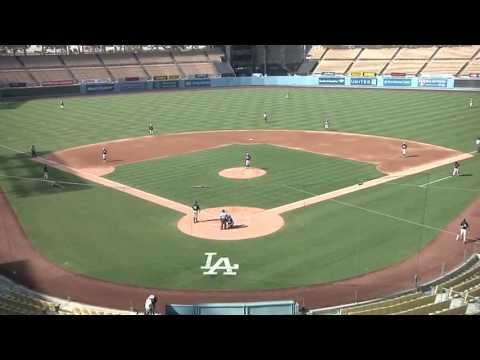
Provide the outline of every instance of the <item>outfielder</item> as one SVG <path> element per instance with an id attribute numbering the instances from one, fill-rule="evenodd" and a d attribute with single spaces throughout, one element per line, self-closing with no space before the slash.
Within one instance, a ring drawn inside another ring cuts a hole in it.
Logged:
<path id="1" fill-rule="evenodd" d="M 193 221 L 194 223 L 198 223 L 198 217 L 200 210 L 200 208 L 197 201 L 195 201 L 192 207 L 193 211 Z"/>
<path id="2" fill-rule="evenodd" d="M 48 168 L 46 164 L 45 164 L 43 169 L 44 175 L 44 180 L 48 180 Z"/>
<path id="3" fill-rule="evenodd" d="M 327 118 L 324 123 L 324 128 L 328 130 L 329 128 L 329 121 Z"/>
<path id="4" fill-rule="evenodd" d="M 480 153 L 480 137 L 477 138 L 475 143 L 476 143 L 477 152 Z"/>
<path id="5" fill-rule="evenodd" d="M 452 176 L 459 176 L 459 170 L 460 164 L 457 160 L 454 164 L 453 172 Z"/>
<path id="6" fill-rule="evenodd" d="M 405 157 L 407 153 L 407 148 L 408 148 L 407 144 L 403 142 L 401 146 L 402 154 Z"/>
<path id="7" fill-rule="evenodd" d="M 60 108 L 63 109 L 64 109 L 64 104 L 63 99 L 60 99 Z"/>
<path id="8" fill-rule="evenodd" d="M 250 167 L 252 156 L 247 152 L 245 155 L 245 167 L 248 168 Z"/>
<path id="9" fill-rule="evenodd" d="M 34 145 L 32 145 L 31 148 L 31 157 L 33 158 L 37 157 L 36 149 Z"/>
<path id="10" fill-rule="evenodd" d="M 268 122 L 268 116 L 266 112 L 264 112 L 263 116 L 265 124 L 266 123 Z"/>
<path id="11" fill-rule="evenodd" d="M 463 243 L 465 244 L 467 239 L 467 234 L 469 227 L 469 225 L 465 218 L 463 220 L 460 225 L 460 234 L 457 234 L 456 238 L 457 242 L 461 238 L 463 239 Z"/>
<path id="12" fill-rule="evenodd" d="M 152 123 L 151 122 L 148 128 L 149 134 L 149 135 L 153 135 L 154 128 Z"/>
<path id="13" fill-rule="evenodd" d="M 469 109 L 472 109 L 473 105 L 473 98 L 470 98 L 469 101 Z"/>
<path id="14" fill-rule="evenodd" d="M 102 149 L 102 160 L 105 161 L 107 160 L 107 150 L 104 146 Z"/>

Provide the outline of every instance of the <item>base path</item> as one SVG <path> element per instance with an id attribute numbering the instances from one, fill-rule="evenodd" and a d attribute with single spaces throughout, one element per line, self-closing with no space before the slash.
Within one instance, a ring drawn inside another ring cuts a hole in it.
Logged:
<path id="1" fill-rule="evenodd" d="M 464 217 L 469 218 L 471 227 L 470 242 L 465 246 L 449 233 L 441 233 L 426 247 L 416 255 L 384 269 L 341 281 L 301 287 L 273 290 L 243 291 L 204 291 L 174 290 L 147 288 L 117 284 L 70 272 L 50 262 L 35 250 L 26 236 L 4 194 L 0 190 L 0 274 L 36 291 L 58 297 L 94 305 L 128 310 L 132 308 L 142 310 L 147 295 L 152 293 L 159 296 L 159 309 L 163 311 L 165 304 L 190 304 L 212 302 L 237 302 L 291 299 L 308 308 L 316 308 L 350 303 L 356 300 L 361 301 L 384 296 L 413 287 L 414 274 L 418 274 L 422 283 L 438 277 L 443 267 L 447 272 L 462 263 L 464 259 L 479 250 L 477 239 L 480 235 L 480 200 L 475 202 L 445 229 L 454 234 L 458 229 L 458 222 Z"/>

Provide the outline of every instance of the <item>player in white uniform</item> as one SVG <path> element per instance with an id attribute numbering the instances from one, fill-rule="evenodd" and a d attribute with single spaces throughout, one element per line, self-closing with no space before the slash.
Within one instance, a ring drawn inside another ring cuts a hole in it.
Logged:
<path id="1" fill-rule="evenodd" d="M 60 108 L 63 109 L 64 109 L 64 103 L 62 98 L 60 101 Z"/>
<path id="2" fill-rule="evenodd" d="M 469 101 L 469 108 L 471 109 L 473 106 L 473 98 L 470 98 Z"/>
<path id="3" fill-rule="evenodd" d="M 401 147 L 402 151 L 402 155 L 405 157 L 407 153 L 407 149 L 408 147 L 406 143 L 402 143 Z"/>
<path id="4" fill-rule="evenodd" d="M 460 165 L 458 161 L 457 160 L 454 164 L 453 172 L 452 176 L 459 176 L 459 169 Z"/>
<path id="5" fill-rule="evenodd" d="M 266 112 L 264 112 L 263 116 L 265 124 L 266 123 L 268 122 L 268 116 Z"/>
<path id="6" fill-rule="evenodd" d="M 103 147 L 102 150 L 102 158 L 105 162 L 107 159 L 107 151 L 105 147 Z"/>
<path id="7" fill-rule="evenodd" d="M 245 167 L 248 168 L 250 167 L 252 157 L 251 156 L 249 153 L 246 153 L 245 156 Z"/>
<path id="8" fill-rule="evenodd" d="M 324 123 L 324 128 L 328 130 L 329 128 L 329 121 L 327 118 Z"/>
<path id="9" fill-rule="evenodd" d="M 480 153 L 480 137 L 477 138 L 475 143 L 476 143 L 477 152 Z"/>
<path id="10" fill-rule="evenodd" d="M 467 234 L 469 227 L 469 225 L 465 218 L 463 220 L 460 225 L 460 234 L 457 234 L 456 238 L 457 242 L 461 238 L 463 239 L 463 243 L 465 244 L 467 240 Z"/>
<path id="11" fill-rule="evenodd" d="M 145 303 L 145 315 L 154 315 L 155 313 L 155 307 L 157 300 L 155 296 L 153 295 L 149 295 Z"/>

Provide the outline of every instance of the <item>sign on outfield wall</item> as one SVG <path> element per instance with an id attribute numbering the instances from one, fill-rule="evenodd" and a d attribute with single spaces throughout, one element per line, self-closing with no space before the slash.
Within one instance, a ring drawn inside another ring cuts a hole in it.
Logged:
<path id="1" fill-rule="evenodd" d="M 184 85 L 186 87 L 210 87 L 211 85 L 211 83 L 210 79 L 194 79 L 190 80 L 185 80 Z"/>
<path id="2" fill-rule="evenodd" d="M 106 91 L 113 91 L 114 89 L 114 85 L 113 83 L 111 84 L 86 84 L 86 90 L 87 92 Z"/>
<path id="3" fill-rule="evenodd" d="M 427 79 L 423 78 L 420 78 L 418 82 L 419 87 L 447 87 L 447 84 L 448 80 L 446 79 L 433 79 L 429 78 Z"/>
<path id="4" fill-rule="evenodd" d="M 405 86 L 410 87 L 412 84 L 412 80 L 410 79 L 390 78 L 384 78 L 383 81 L 383 86 Z"/>
<path id="5" fill-rule="evenodd" d="M 376 86 L 377 84 L 377 79 L 375 78 L 351 78 L 350 80 L 350 84 L 353 85 L 372 86 Z"/>
<path id="6" fill-rule="evenodd" d="M 345 78 L 343 77 L 319 77 L 318 80 L 318 84 L 320 85 L 324 84 L 333 85 L 345 85 Z"/>
<path id="7" fill-rule="evenodd" d="M 153 87 L 154 89 L 167 88 L 178 88 L 179 86 L 179 81 L 173 80 L 169 80 L 165 81 L 154 81 L 153 83 Z"/>

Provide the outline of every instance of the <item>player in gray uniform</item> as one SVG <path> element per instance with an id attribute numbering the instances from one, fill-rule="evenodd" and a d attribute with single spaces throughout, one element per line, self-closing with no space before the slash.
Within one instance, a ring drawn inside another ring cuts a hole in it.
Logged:
<path id="1" fill-rule="evenodd" d="M 226 216 L 227 214 L 224 209 L 223 209 L 220 214 L 219 217 L 221 224 L 221 230 L 227 229 L 227 225 Z"/>
<path id="2" fill-rule="evenodd" d="M 193 221 L 194 223 L 198 223 L 199 222 L 198 217 L 200 210 L 200 206 L 199 206 L 197 201 L 195 201 L 192 207 L 193 211 Z"/>
<path id="3" fill-rule="evenodd" d="M 245 155 L 245 167 L 248 168 L 250 167 L 252 156 L 247 152 Z"/>

